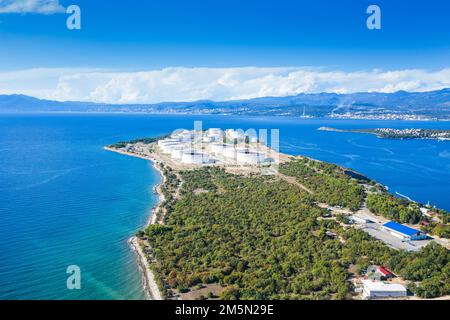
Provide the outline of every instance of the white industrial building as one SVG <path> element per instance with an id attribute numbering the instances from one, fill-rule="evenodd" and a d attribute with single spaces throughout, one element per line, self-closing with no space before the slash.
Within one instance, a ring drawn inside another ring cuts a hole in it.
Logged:
<path id="1" fill-rule="evenodd" d="M 427 235 L 421 231 L 406 226 L 393 221 L 390 221 L 382 225 L 382 228 L 394 236 L 395 236 L 403 240 L 423 240 L 427 238 Z"/>
<path id="2" fill-rule="evenodd" d="M 382 298 L 386 298 L 393 297 L 391 298 L 403 297 L 407 297 L 407 291 L 406 287 L 400 284 L 393 283 L 389 283 L 378 281 L 366 280 L 362 280 L 363 288 L 363 297 L 366 299 Z"/>
<path id="3" fill-rule="evenodd" d="M 202 164 L 209 163 L 209 157 L 207 154 L 197 151 L 192 151 L 188 152 L 184 152 L 182 155 L 181 162 L 187 164 Z"/>

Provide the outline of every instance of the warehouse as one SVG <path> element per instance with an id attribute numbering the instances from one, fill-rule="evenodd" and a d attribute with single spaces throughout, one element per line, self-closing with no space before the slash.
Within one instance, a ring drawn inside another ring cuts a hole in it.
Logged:
<path id="1" fill-rule="evenodd" d="M 404 240 L 423 240 L 427 238 L 426 234 L 420 231 L 392 221 L 389 221 L 382 226 L 382 228 L 390 233 L 394 236 L 395 236 Z"/>
<path id="2" fill-rule="evenodd" d="M 393 283 L 387 283 L 379 281 L 365 280 L 361 280 L 363 285 L 363 297 L 366 299 L 380 298 L 397 297 L 407 297 L 407 290 L 404 285 Z"/>

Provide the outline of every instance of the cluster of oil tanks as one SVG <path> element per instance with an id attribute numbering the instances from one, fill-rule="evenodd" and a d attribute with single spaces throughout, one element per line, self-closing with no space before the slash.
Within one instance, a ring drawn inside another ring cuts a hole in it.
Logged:
<path id="1" fill-rule="evenodd" d="M 216 128 L 212 128 L 203 132 L 197 136 L 195 131 L 182 130 L 174 132 L 169 138 L 158 141 L 158 145 L 163 153 L 170 155 L 172 159 L 188 164 L 201 164 L 210 163 L 212 160 L 208 154 L 202 151 L 196 150 L 192 147 L 194 142 L 199 142 L 201 141 L 209 143 L 211 153 L 215 155 L 219 158 L 222 157 L 229 161 L 233 161 L 243 164 L 256 164 L 266 161 L 265 155 L 249 148 L 243 148 L 233 144 L 223 143 L 224 137 L 223 130 Z M 243 134 L 238 131 L 232 130 L 226 130 L 225 135 L 234 139 L 239 139 L 244 138 Z"/>
<path id="2" fill-rule="evenodd" d="M 257 164 L 265 161 L 266 158 L 265 155 L 254 150 L 247 148 L 242 148 L 232 144 L 222 144 L 218 143 L 211 145 L 211 152 L 218 156 L 222 156 L 228 160 L 234 160 L 238 163 L 247 164 Z"/>

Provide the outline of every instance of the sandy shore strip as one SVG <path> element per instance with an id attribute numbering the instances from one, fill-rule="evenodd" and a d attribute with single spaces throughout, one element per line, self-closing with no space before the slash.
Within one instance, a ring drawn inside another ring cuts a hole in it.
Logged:
<path id="1" fill-rule="evenodd" d="M 162 296 L 158 287 L 156 283 L 155 278 L 153 273 L 150 269 L 149 264 L 145 255 L 138 241 L 137 237 L 133 237 L 129 239 L 129 241 L 131 247 L 136 254 L 138 258 L 138 262 L 139 268 L 142 273 L 143 277 L 143 285 L 146 296 L 149 300 L 163 300 Z"/>
<path id="2" fill-rule="evenodd" d="M 132 249 L 136 254 L 139 267 L 142 273 L 144 290 L 146 295 L 149 300 L 164 300 L 156 282 L 155 277 L 149 266 L 149 263 L 145 254 L 142 249 L 137 237 L 134 236 L 129 239 L 129 243 Z M 157 223 L 156 218 L 156 213 L 163 202 L 165 198 L 161 191 L 161 186 L 166 182 L 166 178 L 161 169 L 159 168 L 155 159 L 146 156 L 142 156 L 108 147 L 103 147 L 106 150 L 129 156 L 136 157 L 146 160 L 151 161 L 155 170 L 157 170 L 161 177 L 161 181 L 154 187 L 154 190 L 158 196 L 158 201 L 156 206 L 152 210 L 146 226 Z"/>

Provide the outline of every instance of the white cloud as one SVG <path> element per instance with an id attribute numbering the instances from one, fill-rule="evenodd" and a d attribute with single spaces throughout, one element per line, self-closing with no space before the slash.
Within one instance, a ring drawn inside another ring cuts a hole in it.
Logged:
<path id="1" fill-rule="evenodd" d="M 34 69 L 0 73 L 0 93 L 21 93 L 48 99 L 90 101 L 112 103 L 151 103 L 165 101 L 189 101 L 207 99 L 219 101 L 224 100 L 244 99 L 267 96 L 284 96 L 305 93 L 334 92 L 339 93 L 366 92 L 394 92 L 399 90 L 414 91 L 423 91 L 436 90 L 450 87 L 450 68 L 434 71 L 416 69 L 385 71 L 378 70 L 353 72 L 333 71 L 293 67 L 271 68 L 248 67 L 242 68 L 194 68 L 172 67 L 158 70 L 135 72 L 116 72 L 94 69 Z"/>
<path id="2" fill-rule="evenodd" d="M 44 14 L 49 14 L 60 13 L 65 12 L 65 8 L 59 3 L 59 0 L 0 0 L 0 13 L 18 13 L 23 14 L 27 13 Z"/>

